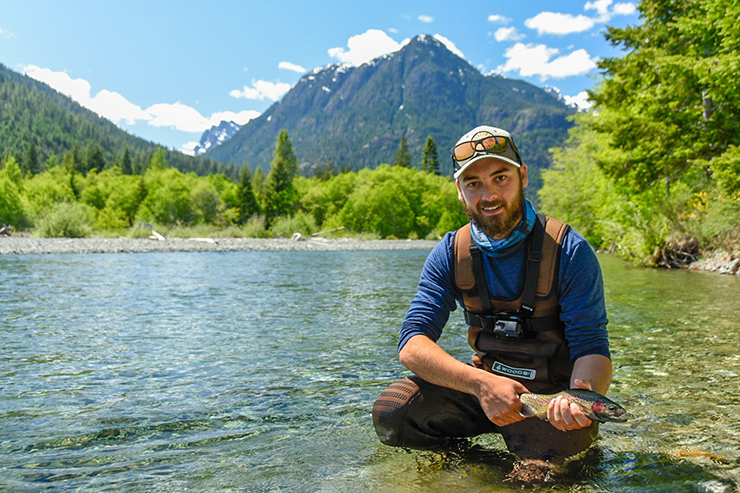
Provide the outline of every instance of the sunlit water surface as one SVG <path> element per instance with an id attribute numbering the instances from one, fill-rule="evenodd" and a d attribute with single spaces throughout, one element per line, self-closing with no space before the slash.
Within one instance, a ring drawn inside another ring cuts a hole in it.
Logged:
<path id="1" fill-rule="evenodd" d="M 521 491 L 521 486 L 506 479 L 514 461 L 496 435 L 477 438 L 455 450 L 415 453 L 383 446 L 376 440 L 369 415 L 374 399 L 386 385 L 405 374 L 396 357 L 397 330 L 413 295 L 426 251 L 359 252 L 278 252 L 1 256 L 0 265 L 0 490 L 177 491 Z M 637 269 L 610 256 L 600 256 L 605 276 L 615 374 L 610 396 L 630 410 L 630 422 L 603 424 L 599 442 L 557 481 L 527 488 L 534 491 L 732 492 L 740 487 L 740 338 L 737 315 L 740 304 L 740 278 L 713 274 Z M 457 358 L 470 360 L 459 310 L 439 342 Z"/>

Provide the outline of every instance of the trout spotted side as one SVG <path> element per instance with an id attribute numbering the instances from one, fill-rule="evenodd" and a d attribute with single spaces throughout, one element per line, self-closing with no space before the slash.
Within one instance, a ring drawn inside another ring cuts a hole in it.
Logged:
<path id="1" fill-rule="evenodd" d="M 608 421 L 623 422 L 627 420 L 625 409 L 606 397 L 592 391 L 581 389 L 571 389 L 552 394 L 546 394 L 525 393 L 520 395 L 522 406 L 521 415 L 527 417 L 536 417 L 543 420 L 547 420 L 547 409 L 550 402 L 558 396 L 566 396 L 569 402 L 576 403 L 589 418 L 594 421 L 604 422 Z"/>

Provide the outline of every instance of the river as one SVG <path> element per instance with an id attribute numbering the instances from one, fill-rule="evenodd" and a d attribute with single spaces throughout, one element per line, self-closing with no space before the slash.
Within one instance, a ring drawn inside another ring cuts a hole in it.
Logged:
<path id="1" fill-rule="evenodd" d="M 0 256 L 0 491 L 320 491 L 324 492 L 521 491 L 521 487 L 505 479 L 514 462 L 497 436 L 483 436 L 458 449 L 441 452 L 411 452 L 383 446 L 376 439 L 369 414 L 375 398 L 386 385 L 405 374 L 396 357 L 397 330 L 414 293 L 426 251 L 349 251 L 341 252 L 258 252 Z M 602 254 L 615 374 L 609 396 L 630 410 L 629 422 L 603 424 L 599 441 L 556 482 L 529 489 L 588 492 L 734 492 L 740 488 L 740 335 L 737 316 L 740 299 L 740 278 L 707 273 L 640 269 Z M 470 360 L 459 309 L 439 342 L 460 360 Z"/>

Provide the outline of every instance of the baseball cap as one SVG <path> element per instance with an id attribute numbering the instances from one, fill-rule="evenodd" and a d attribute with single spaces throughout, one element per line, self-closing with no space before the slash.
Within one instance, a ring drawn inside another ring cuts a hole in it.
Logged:
<path id="1" fill-rule="evenodd" d="M 482 159 L 494 157 L 520 168 L 523 162 L 509 132 L 492 126 L 483 125 L 476 127 L 468 132 L 459 139 L 451 151 L 455 180 L 472 164 Z"/>

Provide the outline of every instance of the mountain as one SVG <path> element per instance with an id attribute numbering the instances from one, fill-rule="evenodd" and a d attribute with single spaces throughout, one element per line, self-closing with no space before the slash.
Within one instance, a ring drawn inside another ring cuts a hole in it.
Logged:
<path id="1" fill-rule="evenodd" d="M 357 67 L 336 64 L 316 69 L 302 77 L 286 95 L 257 118 L 250 121 L 229 140 L 204 154 L 213 159 L 269 169 L 277 136 L 281 129 L 287 129 L 304 173 L 309 174 L 312 167 L 331 161 L 333 165 L 357 169 L 392 162 L 402 136 L 406 137 L 409 148 L 418 164 L 427 136 L 432 136 L 439 150 L 439 159 L 446 166 L 449 162 L 449 151 L 458 137 L 478 124 L 491 124 L 511 131 L 529 169 L 548 167 L 552 161 L 547 149 L 564 143 L 570 124 L 566 117 L 576 112 L 558 94 L 524 82 L 495 75 L 485 76 L 432 36 L 419 35 L 400 50 Z"/>
<path id="2" fill-rule="evenodd" d="M 215 147 L 230 139 L 242 126 L 234 122 L 221 121 L 219 125 L 215 125 L 205 131 L 201 137 L 199 144 L 194 149 L 194 154 L 197 156 L 204 154 L 210 149 Z"/>
<path id="3" fill-rule="evenodd" d="M 127 148 L 135 163 L 139 162 L 146 166 L 150 157 L 159 145 L 134 136 L 82 106 L 43 83 L 13 71 L 0 64 L 0 159 L 8 155 L 15 155 L 21 163 L 30 145 L 34 144 L 39 163 L 43 165 L 49 157 L 54 155 L 60 158 L 65 153 L 76 149 L 82 158 L 93 147 L 98 146 L 104 160 L 108 165 L 120 159 Z M 188 156 L 175 150 L 167 150 L 168 164 L 185 172 L 192 171 L 204 175 L 215 172 L 220 172 L 232 177 L 238 177 L 239 168 L 229 164 L 217 162 L 207 158 Z"/>

